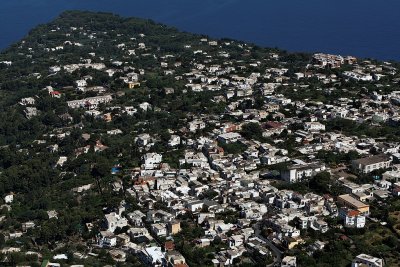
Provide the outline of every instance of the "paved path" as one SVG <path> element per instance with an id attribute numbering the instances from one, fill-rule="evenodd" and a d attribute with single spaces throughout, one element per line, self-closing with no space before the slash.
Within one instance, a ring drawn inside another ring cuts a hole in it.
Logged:
<path id="1" fill-rule="evenodd" d="M 283 252 L 277 247 L 269 240 L 265 238 L 261 235 L 260 223 L 258 223 L 254 225 L 255 235 L 267 244 L 270 249 L 274 254 L 275 255 L 275 259 L 273 263 L 267 266 L 280 266 L 282 259 Z"/>

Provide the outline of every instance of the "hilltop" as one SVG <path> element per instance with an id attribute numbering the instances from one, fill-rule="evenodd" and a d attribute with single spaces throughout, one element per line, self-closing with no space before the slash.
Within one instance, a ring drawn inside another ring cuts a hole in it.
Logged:
<path id="1" fill-rule="evenodd" d="M 229 39 L 214 39 L 207 36 L 182 32 L 174 28 L 148 20 L 122 17 L 106 13 L 67 11 L 50 23 L 36 27 L 23 39 L 0 54 L 0 193 L 2 197 L 0 247 L 6 262 L 36 266 L 43 262 L 97 266 L 116 264 L 120 266 L 214 266 L 219 265 L 254 266 L 285 262 L 290 266 L 345 266 L 358 261 L 386 262 L 394 267 L 399 256 L 398 224 L 400 161 L 400 63 L 360 59 L 350 56 L 322 54 L 292 53 Z"/>

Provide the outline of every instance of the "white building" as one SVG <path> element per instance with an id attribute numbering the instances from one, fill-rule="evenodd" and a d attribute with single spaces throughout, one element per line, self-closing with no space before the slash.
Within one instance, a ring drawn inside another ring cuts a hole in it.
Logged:
<path id="1" fill-rule="evenodd" d="M 282 260 L 281 267 L 296 267 L 297 265 L 296 259 L 297 260 L 295 256 L 285 256 Z"/>
<path id="2" fill-rule="evenodd" d="M 24 111 L 25 115 L 27 119 L 31 119 L 31 118 L 36 116 L 40 113 L 39 112 L 36 107 L 26 107 L 26 109 Z"/>
<path id="3" fill-rule="evenodd" d="M 139 256 L 147 265 L 155 267 L 159 267 L 164 266 L 165 258 L 165 253 L 163 252 L 162 251 L 161 247 L 146 247 L 148 248 L 144 248 L 139 255 Z"/>
<path id="4" fill-rule="evenodd" d="M 59 66 L 52 66 L 50 67 L 49 68 L 49 72 L 53 73 L 57 73 L 57 72 L 61 71 L 61 67 Z"/>
<path id="5" fill-rule="evenodd" d="M 34 105 L 35 103 L 35 99 L 32 97 L 28 97 L 26 98 L 22 98 L 19 103 L 19 104 L 24 106 L 27 105 Z"/>
<path id="6" fill-rule="evenodd" d="M 231 248 L 234 247 L 238 247 L 243 245 L 244 241 L 244 236 L 240 235 L 235 235 L 231 236 L 228 240 L 230 249 Z"/>
<path id="7" fill-rule="evenodd" d="M 168 146 L 173 147 L 180 145 L 181 141 L 181 140 L 180 136 L 176 135 L 171 135 L 171 137 L 168 143 Z"/>
<path id="8" fill-rule="evenodd" d="M 162 156 L 161 154 L 153 153 L 146 153 L 143 157 L 144 164 L 145 169 L 153 169 L 157 167 L 162 161 Z"/>
<path id="9" fill-rule="evenodd" d="M 275 155 L 268 154 L 261 156 L 261 158 L 260 159 L 263 164 L 270 165 L 277 164 L 279 163 L 286 162 L 290 161 L 290 158 L 286 156 L 281 156 Z"/>
<path id="10" fill-rule="evenodd" d="M 64 156 L 60 156 L 58 160 L 55 165 L 58 166 L 62 167 L 64 164 L 68 159 L 68 158 Z"/>
<path id="11" fill-rule="evenodd" d="M 206 125 L 205 124 L 203 121 L 199 120 L 195 120 L 190 122 L 189 123 L 189 131 L 194 132 L 197 130 L 199 130 L 204 129 Z"/>
<path id="12" fill-rule="evenodd" d="M 371 81 L 373 80 L 373 76 L 372 75 L 360 72 L 350 71 L 346 71 L 342 73 L 344 77 L 358 81 Z"/>
<path id="13" fill-rule="evenodd" d="M 138 135 L 135 139 L 135 141 L 137 145 L 143 147 L 141 146 L 146 146 L 152 141 L 150 135 L 146 133 Z"/>
<path id="14" fill-rule="evenodd" d="M 357 210 L 352 210 L 347 208 L 343 208 L 339 210 L 339 217 L 344 220 L 344 224 L 346 227 L 359 228 L 364 228 L 366 221 L 366 217 L 363 215 Z"/>
<path id="15" fill-rule="evenodd" d="M 325 125 L 319 122 L 306 122 L 304 126 L 304 129 L 307 131 L 325 131 Z"/>
<path id="16" fill-rule="evenodd" d="M 382 154 L 381 155 L 377 155 L 365 158 L 358 159 L 352 161 L 352 167 L 357 171 L 364 174 L 373 172 L 375 170 L 389 168 L 392 162 L 392 160 L 389 156 Z"/>
<path id="17" fill-rule="evenodd" d="M 240 134 L 235 132 L 230 132 L 228 133 L 222 134 L 218 136 L 218 141 L 219 141 L 226 144 L 237 142 L 238 140 L 242 138 Z"/>
<path id="18" fill-rule="evenodd" d="M 151 109 L 151 104 L 147 103 L 149 102 L 144 102 L 140 104 L 139 103 L 139 107 L 144 111 L 147 111 Z"/>
<path id="19" fill-rule="evenodd" d="M 306 180 L 312 177 L 316 174 L 325 170 L 327 168 L 323 165 L 313 164 L 299 164 L 288 167 L 287 170 L 281 171 L 281 178 L 286 181 L 290 183 L 299 182 Z"/>
<path id="20" fill-rule="evenodd" d="M 109 232 L 113 233 L 117 227 L 121 228 L 128 225 L 128 220 L 122 217 L 118 214 L 114 212 L 113 213 L 107 214 L 105 216 L 105 223 L 106 227 Z"/>
<path id="21" fill-rule="evenodd" d="M 198 201 L 194 201 L 187 203 L 187 208 L 192 212 L 200 211 L 203 207 L 204 206 L 204 202 L 199 200 Z"/>
<path id="22" fill-rule="evenodd" d="M 149 233 L 147 229 L 143 227 L 136 227 L 134 228 L 130 228 L 128 231 L 129 236 L 133 239 L 136 238 L 144 236 L 149 236 Z"/>
<path id="23" fill-rule="evenodd" d="M 86 87 L 87 85 L 87 84 L 86 80 L 82 79 L 83 80 L 76 80 L 75 83 L 77 87 Z"/>
<path id="24" fill-rule="evenodd" d="M 384 264 L 382 259 L 370 256 L 371 255 L 363 254 L 359 254 L 352 262 L 352 267 L 362 267 L 366 266 L 371 267 L 383 267 Z"/>
<path id="25" fill-rule="evenodd" d="M 112 100 L 112 96 L 110 95 L 105 95 L 103 96 L 99 96 L 86 98 L 84 99 L 68 101 L 67 102 L 68 107 L 75 109 L 76 108 L 81 108 L 85 107 L 92 108 L 96 108 L 99 104 L 104 103 L 108 103 Z"/>
<path id="26" fill-rule="evenodd" d="M 167 234 L 167 229 L 166 224 L 161 223 L 158 223 L 151 225 L 151 229 L 152 233 L 153 233 L 157 236 L 159 237 L 166 236 Z"/>
<path id="27" fill-rule="evenodd" d="M 310 228 L 317 231 L 321 231 L 323 233 L 327 232 L 329 230 L 328 225 L 325 221 L 321 220 L 314 220 L 316 221 L 312 221 L 311 225 L 310 223 Z"/>
<path id="28" fill-rule="evenodd" d="M 106 247 L 115 247 L 117 243 L 117 241 L 116 237 L 112 232 L 106 231 L 101 231 L 100 234 L 100 236 L 98 240 L 98 244 L 101 246 Z"/>
<path id="29" fill-rule="evenodd" d="M 14 198 L 14 195 L 12 194 L 8 194 L 10 195 L 6 195 L 4 199 L 5 203 L 8 204 L 12 203 Z"/>

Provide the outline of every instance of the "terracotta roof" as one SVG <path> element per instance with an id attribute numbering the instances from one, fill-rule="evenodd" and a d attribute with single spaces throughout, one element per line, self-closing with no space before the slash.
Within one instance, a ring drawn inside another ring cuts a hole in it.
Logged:
<path id="1" fill-rule="evenodd" d="M 347 212 L 347 216 L 353 217 L 358 215 L 361 213 L 359 211 L 355 210 L 351 210 Z"/>
<path id="2" fill-rule="evenodd" d="M 165 250 L 173 250 L 175 249 L 175 245 L 173 241 L 166 241 L 164 244 Z"/>
<path id="3" fill-rule="evenodd" d="M 270 121 L 269 121 L 264 124 L 265 128 L 280 128 L 284 125 L 278 122 Z"/>

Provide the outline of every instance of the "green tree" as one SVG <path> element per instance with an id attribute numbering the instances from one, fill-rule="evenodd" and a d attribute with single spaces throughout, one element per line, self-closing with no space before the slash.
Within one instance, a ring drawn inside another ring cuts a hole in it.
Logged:
<path id="1" fill-rule="evenodd" d="M 263 137 L 262 136 L 263 131 L 261 127 L 258 123 L 247 123 L 242 126 L 242 128 L 241 132 L 242 136 L 248 139 L 262 140 Z"/>

